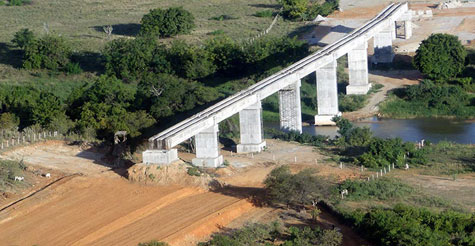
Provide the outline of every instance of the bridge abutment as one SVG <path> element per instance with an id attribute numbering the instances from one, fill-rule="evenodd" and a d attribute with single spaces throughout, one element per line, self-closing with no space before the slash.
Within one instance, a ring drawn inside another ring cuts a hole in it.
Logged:
<path id="1" fill-rule="evenodd" d="M 333 117 L 341 115 L 338 109 L 338 102 L 337 79 L 337 64 L 336 60 L 334 60 L 326 65 L 317 69 L 316 73 L 317 93 L 318 113 L 315 117 L 315 125 L 335 125 L 335 122 L 331 121 Z"/>
<path id="2" fill-rule="evenodd" d="M 219 129 L 217 124 L 213 126 L 206 129 L 195 135 L 196 158 L 192 159 L 192 164 L 196 166 L 207 167 L 220 167 L 223 163 L 223 157 L 220 153 L 218 138 Z"/>
<path id="3" fill-rule="evenodd" d="M 368 46 L 366 41 L 349 52 L 348 55 L 349 79 L 349 84 L 346 88 L 346 94 L 350 95 L 353 94 L 365 94 L 370 90 L 371 85 L 368 81 L 368 69 L 367 48 Z"/>
<path id="4" fill-rule="evenodd" d="M 178 160 L 178 156 L 177 149 L 164 150 L 151 149 L 144 151 L 142 154 L 142 163 L 147 164 L 151 164 L 166 165 Z"/>
<path id="5" fill-rule="evenodd" d="M 240 144 L 237 145 L 237 153 L 261 152 L 267 144 L 263 139 L 262 111 L 261 100 L 253 105 L 239 112 L 240 130 Z"/>
<path id="6" fill-rule="evenodd" d="M 296 131 L 300 133 L 302 132 L 302 121 L 301 110 L 300 89 L 301 83 L 299 79 L 298 81 L 279 91 L 279 100 L 280 124 L 280 128 L 285 131 Z"/>

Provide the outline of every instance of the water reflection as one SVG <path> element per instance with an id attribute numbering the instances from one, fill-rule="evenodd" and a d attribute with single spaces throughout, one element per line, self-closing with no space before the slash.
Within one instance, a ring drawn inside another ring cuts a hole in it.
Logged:
<path id="1" fill-rule="evenodd" d="M 399 137 L 406 141 L 416 142 L 425 139 L 435 143 L 440 141 L 445 140 L 466 144 L 470 144 L 475 143 L 475 122 L 460 121 L 445 119 L 378 119 L 376 117 L 353 123 L 357 126 L 362 127 L 366 126 L 370 128 L 374 136 L 385 138 L 390 138 Z M 313 126 L 303 126 L 303 132 L 314 135 L 326 135 L 332 137 L 336 136 L 337 128 L 330 126 L 321 126 L 317 127 Z M 265 123 L 265 127 L 279 128 L 279 123 Z"/>

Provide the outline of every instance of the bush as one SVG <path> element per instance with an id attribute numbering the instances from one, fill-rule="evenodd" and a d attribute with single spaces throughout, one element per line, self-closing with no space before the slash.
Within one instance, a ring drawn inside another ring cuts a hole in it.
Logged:
<path id="1" fill-rule="evenodd" d="M 154 240 L 151 241 L 146 243 L 139 243 L 138 246 L 167 246 L 170 244 L 163 242 L 161 242 Z"/>
<path id="2" fill-rule="evenodd" d="M 236 19 L 238 18 L 228 15 L 221 15 L 219 16 L 212 17 L 208 20 L 214 20 L 218 21 L 231 20 Z"/>
<path id="3" fill-rule="evenodd" d="M 6 192 L 8 187 L 14 186 L 14 180 L 15 176 L 23 176 L 23 172 L 26 168 L 26 167 L 21 160 L 20 162 L 5 160 L 0 160 L 0 192 Z"/>
<path id="4" fill-rule="evenodd" d="M 20 120 L 15 114 L 6 112 L 8 113 L 4 113 L 0 114 L 0 129 L 10 131 L 16 131 L 18 128 L 20 121 Z"/>
<path id="5" fill-rule="evenodd" d="M 212 54 L 205 49 L 195 46 L 188 45 L 184 42 L 180 41 L 174 41 L 172 45 L 168 52 L 167 58 L 176 74 L 182 77 L 187 78 L 194 79 L 203 78 L 214 73 L 216 71 L 216 67 L 214 63 L 213 64 Z"/>
<path id="6" fill-rule="evenodd" d="M 405 184 L 398 180 L 390 178 L 385 177 L 383 178 L 379 178 L 368 182 L 364 180 L 354 180 L 346 179 L 343 183 L 339 185 L 339 190 L 347 189 L 349 193 L 347 198 L 351 200 L 358 201 L 371 199 L 384 200 L 399 198 L 403 197 L 413 192 L 413 188 Z"/>
<path id="7" fill-rule="evenodd" d="M 174 7 L 176 8 L 160 9 L 155 9 L 151 10 L 149 14 L 144 15 L 141 22 L 140 34 L 146 36 L 150 35 L 153 36 L 168 37 L 173 36 L 179 34 L 185 34 L 190 32 L 195 26 L 194 22 L 194 18 L 192 14 L 181 7 Z"/>
<path id="8" fill-rule="evenodd" d="M 418 70 L 429 78 L 436 80 L 445 80 L 454 77 L 462 72 L 465 66 L 464 64 L 467 53 L 466 51 L 457 37 L 449 34 L 433 34 L 428 38 L 422 41 L 417 51 L 413 61 L 414 65 Z"/>
<path id="9" fill-rule="evenodd" d="M 126 38 L 113 40 L 107 44 L 103 52 L 105 63 L 106 73 L 117 77 L 126 81 L 135 81 L 141 78 L 145 74 L 149 72 L 164 73 L 171 73 L 171 66 L 166 57 L 166 50 L 164 46 L 158 44 L 157 40 L 150 38 L 145 38 L 127 39 Z"/>
<path id="10" fill-rule="evenodd" d="M 310 6 L 307 10 L 304 16 L 305 21 L 306 20 L 313 20 L 319 15 L 323 16 L 327 16 L 331 14 L 335 11 L 339 9 L 339 0 L 326 0 L 325 2 L 321 4 L 315 3 Z"/>
<path id="11" fill-rule="evenodd" d="M 30 43 L 35 39 L 34 33 L 28 29 L 21 29 L 21 30 L 15 33 L 14 36 L 14 37 L 11 42 L 15 44 L 18 47 L 22 49 L 23 49 Z"/>
<path id="12" fill-rule="evenodd" d="M 8 5 L 11 6 L 21 6 L 26 4 L 30 4 L 31 2 L 31 0 L 9 0 L 9 1 Z"/>
<path id="13" fill-rule="evenodd" d="M 35 39 L 25 45 L 25 55 L 23 63 L 23 67 L 27 69 L 48 69 L 52 70 L 57 71 L 63 68 L 70 62 L 71 50 L 70 46 L 62 37 L 54 35 L 46 35 L 38 39 Z"/>
<path id="14" fill-rule="evenodd" d="M 254 16 L 259 17 L 272 17 L 273 15 L 273 11 L 271 10 L 262 10 L 264 11 L 259 11 L 254 14 Z"/>
<path id="15" fill-rule="evenodd" d="M 323 177 L 314 176 L 314 171 L 310 169 L 303 170 L 296 174 L 291 174 L 290 170 L 288 166 L 280 166 L 280 167 L 273 169 L 266 178 L 264 182 L 267 196 L 270 202 L 277 204 L 282 204 L 298 206 L 307 205 L 319 201 L 325 197 L 329 197 L 330 186 L 327 179 L 326 181 Z"/>
<path id="16" fill-rule="evenodd" d="M 83 72 L 83 71 L 80 66 L 79 63 L 73 63 L 71 62 L 67 64 L 65 68 L 66 73 L 71 74 L 79 74 Z"/>
<path id="17" fill-rule="evenodd" d="M 302 19 L 307 10 L 309 2 L 309 0 L 279 0 L 278 2 L 282 5 L 283 11 L 282 9 L 283 15 L 284 17 L 290 19 L 294 20 L 297 19 Z"/>
<path id="18" fill-rule="evenodd" d="M 165 117 L 170 117 L 177 113 L 190 110 L 197 106 L 214 100 L 218 97 L 218 93 L 214 88 L 206 87 L 197 82 L 179 78 L 175 76 L 166 74 L 150 74 L 140 81 L 138 85 L 135 105 L 139 105 L 140 108 L 150 113 L 154 118 L 158 120 Z"/>
<path id="19" fill-rule="evenodd" d="M 361 232 L 370 240 L 377 245 L 382 245 L 386 246 L 395 245 L 454 245 L 467 246 L 475 244 L 475 238 L 473 232 L 475 225 L 475 215 L 471 214 L 466 214 L 450 211 L 445 211 L 442 213 L 435 213 L 423 208 L 416 208 L 404 205 L 396 205 L 393 209 L 375 208 L 365 213 L 357 212 L 353 212 L 352 216 L 356 228 Z"/>
<path id="20" fill-rule="evenodd" d="M 367 99 L 367 95 L 349 95 L 339 94 L 338 98 L 338 102 L 339 110 L 342 112 L 350 112 L 358 110 L 364 107 L 366 103 Z"/>

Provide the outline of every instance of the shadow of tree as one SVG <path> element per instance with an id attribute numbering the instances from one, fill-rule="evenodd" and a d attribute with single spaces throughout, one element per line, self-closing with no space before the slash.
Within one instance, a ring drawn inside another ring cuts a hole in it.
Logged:
<path id="1" fill-rule="evenodd" d="M 0 42 L 0 63 L 3 64 L 12 66 L 15 68 L 21 68 L 22 66 L 23 51 L 19 49 L 16 49 L 10 45 L 6 43 Z"/>
<path id="2" fill-rule="evenodd" d="M 101 74 L 105 72 L 105 70 L 103 62 L 103 57 L 100 53 L 87 51 L 83 51 L 75 53 L 71 56 L 71 61 L 80 64 L 80 66 L 83 71 L 90 72 L 95 72 Z"/>
<path id="3" fill-rule="evenodd" d="M 248 6 L 259 8 L 270 8 L 279 9 L 281 6 L 278 4 L 248 4 Z"/>
<path id="4" fill-rule="evenodd" d="M 113 31 L 112 29 L 112 34 L 116 35 L 127 36 L 137 36 L 140 30 L 140 24 L 134 23 L 129 23 L 125 24 L 120 24 L 112 25 Z M 95 27 L 91 27 L 98 32 L 104 33 L 104 27 L 106 26 L 93 26 Z"/>

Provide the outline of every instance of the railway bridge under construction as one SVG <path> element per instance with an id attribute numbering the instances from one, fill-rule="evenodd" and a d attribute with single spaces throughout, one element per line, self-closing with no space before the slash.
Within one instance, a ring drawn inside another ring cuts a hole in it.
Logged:
<path id="1" fill-rule="evenodd" d="M 371 62 L 376 63 L 391 63 L 394 57 L 392 41 L 397 38 L 409 39 L 412 35 L 412 17 L 407 3 L 395 3 L 388 6 L 376 16 L 363 25 L 335 42 L 330 44 L 284 69 L 233 95 L 215 104 L 185 120 L 163 131 L 149 139 L 149 149 L 143 152 L 143 163 L 165 165 L 178 160 L 177 145 L 188 139 L 195 137 L 196 158 L 191 161 L 194 166 L 217 167 L 223 164 L 223 157 L 220 153 L 218 138 L 219 127 L 218 123 L 239 112 L 240 142 L 237 146 L 237 153 L 258 152 L 262 151 L 266 144 L 263 137 L 261 100 L 277 92 L 279 96 L 280 126 L 283 131 L 302 131 L 302 125 L 300 91 L 301 79 L 312 73 L 316 73 L 318 113 L 315 117 L 315 125 L 328 125 L 335 124 L 330 119 L 341 114 L 338 109 L 337 74 L 337 59 L 348 53 L 349 84 L 346 89 L 347 94 L 366 94 L 371 86 L 368 80 L 368 41 L 373 38 L 374 46 L 374 53 Z"/>

